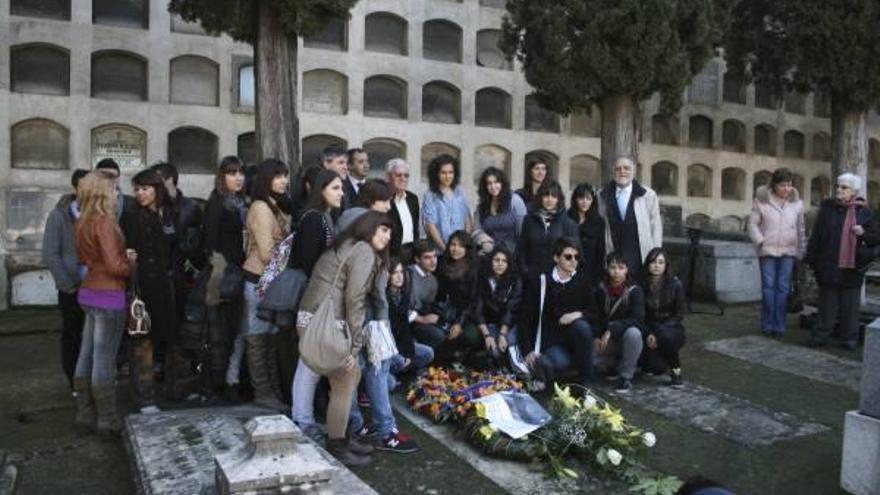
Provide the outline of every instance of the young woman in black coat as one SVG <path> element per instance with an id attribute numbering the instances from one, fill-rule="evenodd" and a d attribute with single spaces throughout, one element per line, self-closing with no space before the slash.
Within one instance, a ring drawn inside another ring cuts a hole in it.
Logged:
<path id="1" fill-rule="evenodd" d="M 480 337 L 473 320 L 473 310 L 476 298 L 477 264 L 476 249 L 469 234 L 465 230 L 454 231 L 449 238 L 446 250 L 435 274 L 438 281 L 438 291 L 435 304 L 447 331 L 447 343 L 459 349 L 473 350 L 479 347 Z"/>
<path id="2" fill-rule="evenodd" d="M 182 306 L 183 274 L 175 271 L 173 261 L 178 242 L 174 218 L 168 203 L 167 195 L 163 180 L 155 171 L 145 170 L 133 176 L 132 181 L 137 207 L 125 211 L 120 223 L 128 249 L 136 250 L 138 258 L 137 271 L 134 277 L 152 323 L 149 336 L 132 338 L 129 342 L 129 356 L 132 388 L 136 401 L 142 412 L 157 412 L 153 381 L 153 357 L 155 348 L 164 350 L 166 356 L 171 356 L 179 322 L 179 310 Z"/>
<path id="3" fill-rule="evenodd" d="M 321 170 L 314 179 L 309 198 L 300 217 L 294 224 L 294 235 L 287 267 L 301 270 L 310 277 L 313 269 L 321 255 L 334 244 L 336 230 L 332 212 L 341 207 L 343 198 L 343 186 L 341 177 L 335 172 L 330 170 Z"/>
<path id="4" fill-rule="evenodd" d="M 682 382 L 679 352 L 685 343 L 685 330 L 683 324 L 686 308 L 685 294 L 681 282 L 670 273 L 667 253 L 661 248 L 654 248 L 648 254 L 643 265 L 641 286 L 645 296 L 645 344 L 641 359 L 643 370 L 659 373 L 668 372 L 670 376 L 670 386 L 681 386 Z"/>
<path id="5" fill-rule="evenodd" d="M 606 222 L 600 215 L 596 192 L 590 184 L 582 183 L 577 186 L 572 195 L 568 216 L 578 225 L 582 254 L 581 268 L 586 271 L 588 279 L 594 286 L 598 285 L 604 272 L 604 262 L 606 255 L 605 234 Z"/>
<path id="6" fill-rule="evenodd" d="M 552 254 L 555 242 L 562 237 L 568 237 L 578 240 L 578 249 L 580 249 L 578 226 L 565 212 L 565 196 L 558 182 L 549 180 L 544 182 L 538 191 L 535 205 L 524 219 L 518 244 L 517 254 L 520 267 L 520 274 L 524 280 L 530 280 L 536 278 L 542 273 L 549 271 L 554 265 Z"/>
<path id="7" fill-rule="evenodd" d="M 508 346 L 516 344 L 516 313 L 522 297 L 522 283 L 514 264 L 513 256 L 505 247 L 497 246 L 486 259 L 486 264 L 478 281 L 477 296 L 474 317 L 487 350 L 496 360 L 507 351 Z"/>
<path id="8" fill-rule="evenodd" d="M 247 199 L 244 190 L 245 180 L 243 163 L 237 156 L 227 156 L 222 159 L 216 173 L 215 186 L 208 199 L 205 212 L 205 249 L 212 271 L 206 294 L 206 299 L 211 357 L 212 384 L 218 388 L 224 384 L 232 386 L 239 382 L 239 373 L 244 351 L 244 342 L 238 331 L 241 314 L 240 295 L 231 298 L 221 296 L 220 289 L 225 274 L 232 273 L 227 267 L 240 267 L 244 261 L 244 231 L 248 208 Z"/>

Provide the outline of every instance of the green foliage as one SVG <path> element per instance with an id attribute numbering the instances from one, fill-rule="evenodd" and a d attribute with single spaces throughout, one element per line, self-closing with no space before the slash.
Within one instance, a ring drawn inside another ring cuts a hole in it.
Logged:
<path id="1" fill-rule="evenodd" d="M 312 34 L 321 29 L 330 19 L 347 19 L 351 8 L 356 4 L 358 0 L 169 0 L 168 11 L 179 14 L 186 21 L 200 21 L 205 30 L 214 34 L 224 33 L 239 41 L 243 41 L 253 44 L 257 33 L 256 27 L 257 6 L 259 1 L 271 1 L 276 3 L 280 11 L 282 26 L 288 36 L 299 36 Z"/>
<path id="2" fill-rule="evenodd" d="M 834 106 L 844 111 L 863 111 L 876 106 L 880 99 L 880 0 L 742 0 L 733 11 L 733 21 L 724 43 L 729 70 L 742 74 L 746 81 L 756 80 L 768 83 L 780 94 L 791 89 L 802 91 L 817 90 L 831 95 Z"/>
<path id="3" fill-rule="evenodd" d="M 630 488 L 629 491 L 636 492 L 640 492 L 646 495 L 674 495 L 683 484 L 677 477 L 663 476 L 657 476 L 659 477 L 646 479 Z"/>
<path id="4" fill-rule="evenodd" d="M 520 59 L 527 81 L 536 89 L 536 96 L 542 105 L 562 114 L 585 111 L 608 95 L 632 95 L 641 101 L 660 91 L 664 110 L 671 113 L 680 107 L 684 88 L 714 54 L 728 24 L 734 0 L 509 0 L 503 26 L 502 48 L 509 57 Z"/>

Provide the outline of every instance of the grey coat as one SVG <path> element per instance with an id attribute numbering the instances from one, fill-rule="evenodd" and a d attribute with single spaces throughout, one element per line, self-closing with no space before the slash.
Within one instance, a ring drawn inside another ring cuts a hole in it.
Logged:
<path id="1" fill-rule="evenodd" d="M 74 226 L 76 220 L 70 210 L 70 205 L 76 197 L 72 193 L 61 197 L 56 206 L 49 214 L 44 232 L 42 248 L 43 261 L 51 273 L 58 291 L 66 293 L 76 293 L 82 281 L 78 270 L 79 266 L 76 249 Z"/>
<path id="2" fill-rule="evenodd" d="M 379 260 L 370 244 L 362 241 L 347 241 L 340 246 L 326 251 L 318 260 L 300 304 L 299 311 L 314 314 L 321 303 L 330 295 L 333 299 L 337 322 L 347 324 L 352 336 L 352 355 L 357 355 L 364 343 L 365 337 L 363 329 L 365 323 L 369 292 L 373 286 L 380 264 Z M 339 275 L 335 286 L 331 286 L 338 270 Z"/>

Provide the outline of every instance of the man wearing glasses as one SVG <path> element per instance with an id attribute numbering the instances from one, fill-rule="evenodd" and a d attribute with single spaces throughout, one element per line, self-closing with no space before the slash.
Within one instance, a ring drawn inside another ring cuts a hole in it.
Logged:
<path id="1" fill-rule="evenodd" d="M 577 370 L 580 383 L 586 386 L 590 384 L 593 378 L 594 332 L 589 320 L 596 316 L 592 308 L 592 288 L 584 271 L 578 269 L 580 257 L 577 239 L 562 237 L 555 242 L 553 250 L 554 267 L 525 285 L 528 291 L 521 304 L 519 345 L 526 362 L 538 380 L 547 383 L 571 367 Z"/>
<path id="2" fill-rule="evenodd" d="M 406 161 L 400 158 L 395 158 L 388 161 L 386 168 L 387 180 L 394 192 L 389 213 L 393 223 L 391 243 L 391 253 L 401 258 L 405 264 L 411 263 L 413 242 L 419 238 L 419 203 L 418 196 L 407 189 L 410 175 L 410 169 Z"/>
<path id="3" fill-rule="evenodd" d="M 657 195 L 651 188 L 644 186 L 634 179 L 636 170 L 633 159 L 626 157 L 619 157 L 614 161 L 613 180 L 599 192 L 600 206 L 600 213 L 606 220 L 606 252 L 621 252 L 626 260 L 630 274 L 634 277 L 638 277 L 644 259 L 653 248 L 662 246 L 662 223 Z"/>

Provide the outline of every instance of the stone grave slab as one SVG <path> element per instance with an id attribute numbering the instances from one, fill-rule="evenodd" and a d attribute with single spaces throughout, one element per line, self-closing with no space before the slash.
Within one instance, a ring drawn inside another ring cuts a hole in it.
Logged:
<path id="1" fill-rule="evenodd" d="M 833 385 L 843 386 L 858 392 L 862 368 L 860 362 L 835 356 L 825 352 L 784 343 L 756 335 L 713 341 L 704 344 L 706 349 L 724 355 L 784 372 Z"/>
<path id="2" fill-rule="evenodd" d="M 864 372 L 860 394 L 860 412 L 874 418 L 880 419 L 880 319 L 877 319 L 865 328 L 866 330 L 863 354 Z"/>
<path id="3" fill-rule="evenodd" d="M 140 414 L 128 416 L 125 421 L 124 439 L 129 455 L 134 485 L 139 495 L 214 495 L 218 493 L 215 484 L 215 456 L 236 452 L 247 446 L 250 436 L 243 425 L 256 416 L 270 416 L 275 413 L 265 409 L 248 406 L 175 410 L 148 415 Z M 374 491 L 320 447 L 313 447 L 337 469 L 327 488 L 333 493 L 374 495 Z"/>
<path id="4" fill-rule="evenodd" d="M 615 394 L 609 388 L 604 391 L 610 395 L 669 418 L 680 424 L 688 425 L 708 433 L 721 436 L 750 447 L 768 446 L 776 442 L 829 431 L 826 426 L 816 423 L 802 421 L 790 414 L 774 411 L 746 400 L 691 383 L 685 383 L 683 388 L 678 389 L 647 381 L 641 381 L 627 394 Z"/>

